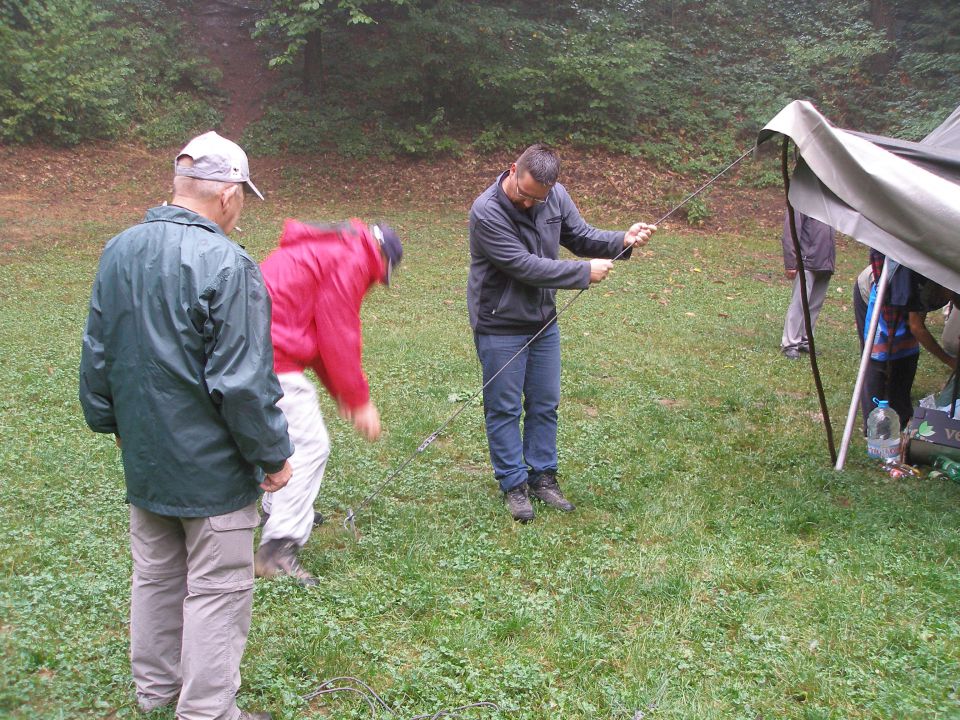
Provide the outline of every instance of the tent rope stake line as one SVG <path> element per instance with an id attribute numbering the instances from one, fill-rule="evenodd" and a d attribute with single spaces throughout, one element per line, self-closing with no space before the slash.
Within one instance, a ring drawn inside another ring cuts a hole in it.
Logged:
<path id="1" fill-rule="evenodd" d="M 464 412 L 483 391 L 492 382 L 544 332 L 557 322 L 558 318 L 589 288 L 582 288 L 556 312 L 555 316 L 545 325 L 513 356 L 434 431 L 421 442 L 414 452 L 410 455 L 361 501 L 355 510 L 350 506 L 343 522 L 344 528 L 350 530 L 358 540 L 359 536 L 355 521 L 358 512 L 362 510 L 386 488 L 414 459 L 428 448 L 455 419 Z M 741 155 L 693 192 L 654 223 L 658 226 L 716 182 L 721 177 L 756 150 L 756 146 L 749 146 Z M 629 251 L 632 247 L 626 247 L 612 260 L 616 261 Z"/>
<path id="2" fill-rule="evenodd" d="M 798 276 L 806 275 L 796 230 L 794 209 L 827 224 L 954 291 L 960 293 L 960 245 L 955 238 L 960 222 L 960 107 L 919 144 L 836 129 L 807 101 L 792 101 L 762 128 L 755 144 L 654 223 L 660 225 L 773 136 L 783 135 L 782 170 L 792 238 L 798 259 Z M 355 518 L 482 393 L 485 388 L 567 310 L 586 291 L 580 289 L 530 341 L 470 397 L 354 508 L 349 507 L 343 525 L 359 539 Z M 831 456 L 837 470 L 842 470 L 851 434 L 866 362 L 863 358 L 839 454 L 835 445 L 816 355 L 805 282 L 801 282 L 801 302 L 811 351 L 810 358 Z M 787 170 L 787 139 L 794 141 L 799 157 L 791 179 Z M 864 359 L 873 343 L 866 343 Z M 881 278 L 879 291 L 886 286 Z M 615 259 L 628 252 L 626 247 Z"/>

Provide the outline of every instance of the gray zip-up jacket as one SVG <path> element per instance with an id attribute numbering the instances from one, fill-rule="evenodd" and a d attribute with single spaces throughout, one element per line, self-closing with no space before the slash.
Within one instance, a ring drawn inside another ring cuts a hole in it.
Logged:
<path id="1" fill-rule="evenodd" d="M 82 347 L 79 396 L 87 423 L 96 432 L 119 434 L 129 503 L 158 514 L 183 517 L 211 517 L 246 507 L 258 497 L 264 471 L 277 472 L 293 451 L 284 416 L 275 403 L 283 395 L 274 371 L 270 327 L 270 301 L 258 266 L 240 246 L 230 240 L 217 224 L 187 209 L 174 206 L 151 208 L 144 221 L 113 238 L 103 250 L 94 284 Z"/>
<path id="2" fill-rule="evenodd" d="M 500 188 L 505 172 L 474 201 L 469 218 L 469 236 L 471 260 L 467 291 L 470 324 L 476 333 L 497 335 L 534 334 L 556 316 L 555 291 L 559 288 L 587 288 L 590 281 L 590 264 L 584 261 L 559 259 L 560 244 L 578 256 L 592 258 L 613 258 L 623 251 L 624 232 L 600 230 L 586 223 L 564 187 L 558 183 L 552 188 L 545 202 L 525 211 L 518 210 Z M 629 258 L 632 248 L 621 257 Z"/>

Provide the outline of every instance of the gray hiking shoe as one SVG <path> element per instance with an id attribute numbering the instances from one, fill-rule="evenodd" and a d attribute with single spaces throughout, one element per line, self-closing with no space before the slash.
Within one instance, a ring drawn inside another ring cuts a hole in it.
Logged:
<path id="1" fill-rule="evenodd" d="M 253 712 L 241 711 L 238 720 L 272 720 L 272 714 L 268 712 Z"/>
<path id="2" fill-rule="evenodd" d="M 152 712 L 154 710 L 164 707 L 176 705 L 179 698 L 179 692 L 173 695 L 163 698 L 142 699 L 138 694 L 138 706 L 140 711 L 145 714 Z"/>
<path id="3" fill-rule="evenodd" d="M 513 518 L 517 521 L 524 523 L 534 520 L 535 512 L 529 500 L 528 487 L 527 482 L 520 485 L 504 493 L 505 501 Z"/>
<path id="4" fill-rule="evenodd" d="M 293 577 L 302 585 L 306 587 L 317 585 L 319 581 L 301 565 L 298 556 L 299 549 L 293 541 L 279 539 L 281 540 L 270 540 L 259 547 L 254 556 L 255 572 L 256 577 L 269 578 L 286 575 Z"/>
<path id="5" fill-rule="evenodd" d="M 529 483 L 530 494 L 547 504 L 564 512 L 572 512 L 576 507 L 566 499 L 562 492 L 556 479 L 555 473 L 547 471 L 528 481 Z"/>

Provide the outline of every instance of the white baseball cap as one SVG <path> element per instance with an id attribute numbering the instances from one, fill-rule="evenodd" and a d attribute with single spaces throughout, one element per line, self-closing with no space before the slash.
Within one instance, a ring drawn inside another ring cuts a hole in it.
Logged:
<path id="1" fill-rule="evenodd" d="M 209 131 L 191 140 L 175 158 L 175 175 L 224 182 L 243 183 L 246 190 L 263 200 L 263 196 L 250 179 L 247 156 L 240 146 L 213 131 Z M 193 159 L 192 166 L 180 165 L 179 159 L 187 155 Z"/>

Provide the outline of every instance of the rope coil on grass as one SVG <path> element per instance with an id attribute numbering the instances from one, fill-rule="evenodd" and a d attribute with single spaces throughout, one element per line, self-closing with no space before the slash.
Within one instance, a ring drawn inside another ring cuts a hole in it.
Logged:
<path id="1" fill-rule="evenodd" d="M 358 695 L 367 703 L 372 717 L 377 717 L 378 712 L 382 711 L 399 718 L 399 712 L 388 704 L 369 684 L 353 676 L 340 676 L 325 681 L 312 691 L 302 696 L 303 701 L 309 701 L 325 695 L 340 693 L 350 693 Z M 465 710 L 484 708 L 499 711 L 500 707 L 494 703 L 487 701 L 481 701 L 447 709 L 442 709 L 434 713 L 430 713 L 413 716 L 408 720 L 438 720 L 445 717 L 460 717 Z"/>

